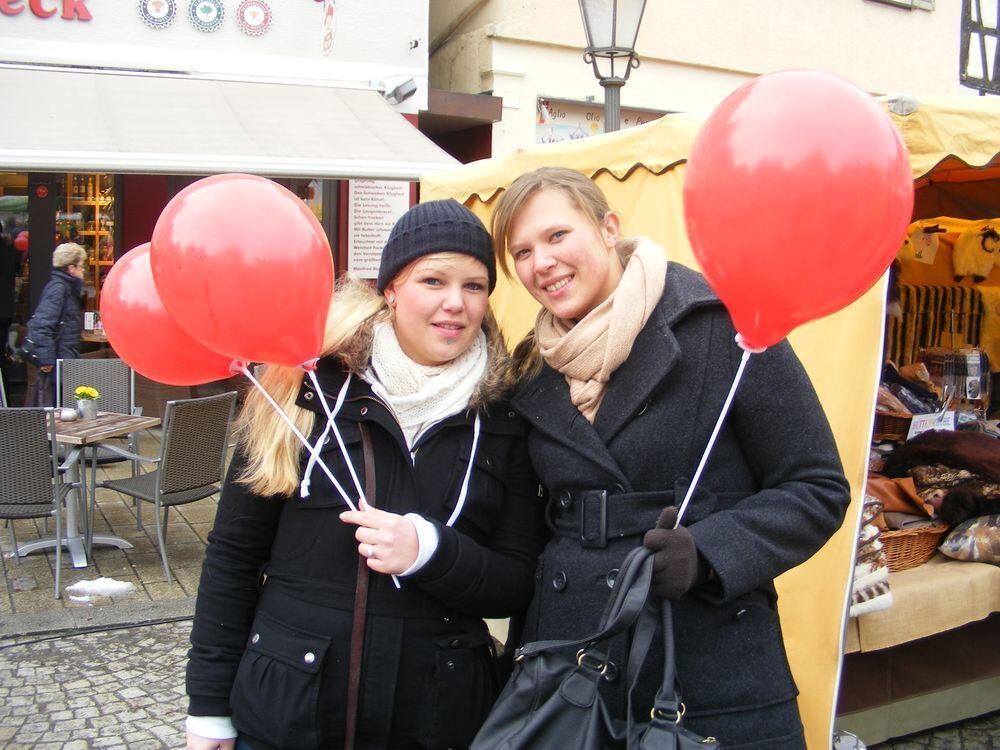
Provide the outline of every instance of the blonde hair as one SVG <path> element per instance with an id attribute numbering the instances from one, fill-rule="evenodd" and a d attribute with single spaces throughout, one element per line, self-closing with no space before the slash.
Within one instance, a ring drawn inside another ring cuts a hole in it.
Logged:
<path id="1" fill-rule="evenodd" d="M 303 446 L 281 417 L 255 387 L 248 395 L 235 427 L 242 448 L 248 461 L 237 479 L 254 493 L 266 496 L 291 494 L 299 482 L 299 457 Z M 339 353 L 365 323 L 374 318 L 387 319 L 389 315 L 387 303 L 367 282 L 351 275 L 345 275 L 338 282 L 329 307 L 324 333 L 321 356 Z M 259 382 L 304 436 L 308 436 L 313 428 L 315 415 L 310 411 L 295 405 L 305 373 L 297 368 L 268 364 Z"/>
<path id="2" fill-rule="evenodd" d="M 501 196 L 491 218 L 491 231 L 495 258 L 507 277 L 513 278 L 508 262 L 508 244 L 511 227 L 518 212 L 535 194 L 545 189 L 559 189 L 569 200 L 596 228 L 600 229 L 606 217 L 612 210 L 605 195 L 592 179 L 577 171 L 561 167 L 542 167 L 520 175 Z M 623 263 L 627 262 L 627 257 L 622 257 L 621 241 L 616 249 Z"/>
<path id="3" fill-rule="evenodd" d="M 53 252 L 52 261 L 53 268 L 63 268 L 73 265 L 77 265 L 81 266 L 85 265 L 88 258 L 88 251 L 83 247 L 76 243 L 69 242 L 58 245 Z"/>

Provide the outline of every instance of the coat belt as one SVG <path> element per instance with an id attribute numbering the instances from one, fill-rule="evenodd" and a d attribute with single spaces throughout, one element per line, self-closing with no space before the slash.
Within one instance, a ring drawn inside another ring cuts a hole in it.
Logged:
<path id="1" fill-rule="evenodd" d="M 578 539 L 583 548 L 605 548 L 610 541 L 639 535 L 654 527 L 659 514 L 663 508 L 674 504 L 674 491 L 661 491 L 630 493 L 623 492 L 615 493 L 601 488 L 578 491 L 564 490 L 549 501 L 549 524 L 558 536 Z"/>

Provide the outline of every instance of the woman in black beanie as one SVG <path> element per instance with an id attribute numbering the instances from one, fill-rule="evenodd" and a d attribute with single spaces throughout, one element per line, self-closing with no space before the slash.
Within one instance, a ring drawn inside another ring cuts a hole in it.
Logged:
<path id="1" fill-rule="evenodd" d="M 397 222 L 383 251 L 376 290 L 350 276 L 339 282 L 329 313 L 316 391 L 299 370 L 269 365 L 261 383 L 309 438 L 341 487 L 337 488 L 258 393 L 251 394 L 239 420 L 240 441 L 221 498 L 202 573 L 187 667 L 188 747 L 196 750 L 242 748 L 442 748 L 468 746 L 499 690 L 493 643 L 482 618 L 518 615 L 530 601 L 536 555 L 544 542 L 536 480 L 526 453 L 525 426 L 505 402 L 511 379 L 506 348 L 487 305 L 496 277 L 490 237 L 477 217 L 456 201 L 436 201 L 414 206 Z M 361 508 L 348 512 L 341 490 Z M 358 496 L 370 497 L 367 510 Z"/>

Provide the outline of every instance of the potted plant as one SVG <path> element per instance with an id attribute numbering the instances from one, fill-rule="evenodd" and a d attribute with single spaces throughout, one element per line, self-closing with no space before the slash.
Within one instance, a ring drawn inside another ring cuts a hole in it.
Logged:
<path id="1" fill-rule="evenodd" d="M 94 386 L 80 385 L 73 391 L 77 402 L 77 406 L 81 419 L 93 419 L 97 417 L 98 409 L 98 400 L 101 394 Z"/>

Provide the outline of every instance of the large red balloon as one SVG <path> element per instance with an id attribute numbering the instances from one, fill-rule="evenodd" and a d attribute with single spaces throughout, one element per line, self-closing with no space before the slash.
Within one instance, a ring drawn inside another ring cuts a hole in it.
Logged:
<path id="1" fill-rule="evenodd" d="M 143 243 L 122 256 L 109 271 L 102 287 L 100 302 L 101 319 L 110 343 L 118 355 L 135 370 L 154 381 L 174 385 L 195 385 L 229 377 L 231 359 L 207 349 L 181 329 L 164 307 L 153 280 L 148 243 Z"/>
<path id="2" fill-rule="evenodd" d="M 27 251 L 29 248 L 29 231 L 21 231 L 16 237 L 13 244 L 18 251 Z"/>
<path id="3" fill-rule="evenodd" d="M 823 71 L 797 70 L 764 75 L 746 84 L 725 99 L 710 115 L 696 139 L 686 168 L 683 209 L 691 245 L 706 278 L 727 307 L 747 346 L 764 348 L 782 339 L 796 326 L 843 308 L 870 288 L 886 270 L 902 243 L 913 209 L 913 184 L 906 148 L 887 115 L 868 94 L 845 80 Z"/>
<path id="4" fill-rule="evenodd" d="M 247 174 L 224 174 L 201 179 L 178 193 L 163 210 L 154 228 L 151 243 L 152 272 L 162 300 L 179 325 L 208 348 L 236 359 L 296 366 L 318 358 L 333 285 L 332 252 L 321 225 L 301 199 L 273 181 Z"/>

